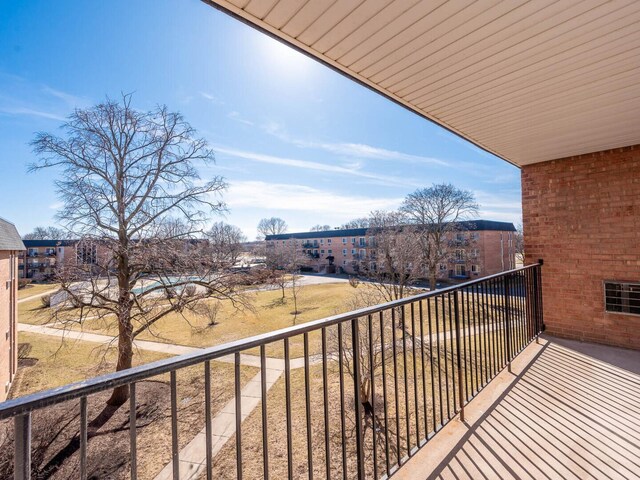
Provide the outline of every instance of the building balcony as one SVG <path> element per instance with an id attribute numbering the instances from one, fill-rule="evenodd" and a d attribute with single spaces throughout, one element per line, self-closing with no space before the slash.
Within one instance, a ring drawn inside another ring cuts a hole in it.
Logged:
<path id="1" fill-rule="evenodd" d="M 15 478 L 29 478 L 32 446 L 41 444 L 48 431 L 34 426 L 42 411 L 64 403 L 65 411 L 78 413 L 64 438 L 76 438 L 78 447 L 74 452 L 81 478 L 95 476 L 105 461 L 91 444 L 88 428 L 88 405 L 115 386 L 130 385 L 129 414 L 128 435 L 117 437 L 130 456 L 122 458 L 133 477 L 149 449 L 141 447 L 137 434 L 145 428 L 144 409 L 137 415 L 136 386 L 159 375 L 170 374 L 167 411 L 160 413 L 170 420 L 172 455 L 155 478 L 205 478 L 220 461 L 229 466 L 228 477 L 296 477 L 312 470 L 317 478 L 437 478 L 538 478 L 545 476 L 564 478 L 618 478 L 637 473 L 640 414 L 634 400 L 640 392 L 639 358 L 626 350 L 628 364 L 615 365 L 615 355 L 603 346 L 585 351 L 585 345 L 538 336 L 543 331 L 541 266 L 537 264 L 451 287 L 209 348 L 0 404 L 0 420 L 12 419 L 15 431 Z M 204 391 L 201 403 L 194 403 L 205 412 L 198 435 L 182 439 L 186 412 L 178 399 L 176 378 L 188 367 L 202 369 Z M 216 386 L 215 368 L 222 363 L 235 366 L 235 396 L 219 412 L 213 412 L 211 398 Z M 242 365 L 259 371 L 243 388 L 240 373 Z M 266 346 L 281 345 L 282 357 L 267 357 Z"/>
<path id="2" fill-rule="evenodd" d="M 539 343 L 532 343 L 512 362 L 511 371 L 503 370 L 465 409 L 465 422 L 452 422 L 424 448 L 407 461 L 394 477 L 403 480 L 428 478 L 451 479 L 499 478 L 503 479 L 574 478 L 613 479 L 638 477 L 640 452 L 640 410 L 633 399 L 640 395 L 640 355 L 632 350 L 543 336 Z"/>

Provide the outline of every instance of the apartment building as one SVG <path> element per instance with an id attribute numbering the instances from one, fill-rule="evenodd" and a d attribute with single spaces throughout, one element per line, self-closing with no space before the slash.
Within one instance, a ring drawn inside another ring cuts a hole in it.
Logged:
<path id="1" fill-rule="evenodd" d="M 19 255 L 18 274 L 19 278 L 24 279 L 30 279 L 34 281 L 44 281 L 51 280 L 54 274 L 57 265 L 61 265 L 69 261 L 76 261 L 78 240 L 23 240 L 25 250 Z"/>
<path id="2" fill-rule="evenodd" d="M 295 256 L 300 266 L 317 272 L 358 274 L 362 262 L 375 261 L 376 252 L 375 239 L 371 230 L 364 228 L 340 229 L 326 231 L 291 233 L 266 236 L 267 251 L 284 255 Z M 486 220 L 477 220 L 468 222 L 461 222 L 459 231 L 448 241 L 450 251 L 445 261 L 439 265 L 438 279 L 443 280 L 460 280 L 478 278 L 510 269 L 515 268 L 515 226 L 511 223 Z"/>
<path id="3" fill-rule="evenodd" d="M 25 249 L 14 224 L 0 218 L 0 402 L 5 400 L 17 369 L 17 283 L 18 257 Z"/>

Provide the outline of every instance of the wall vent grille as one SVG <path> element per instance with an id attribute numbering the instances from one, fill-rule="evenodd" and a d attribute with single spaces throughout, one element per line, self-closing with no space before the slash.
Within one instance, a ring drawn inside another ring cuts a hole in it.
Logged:
<path id="1" fill-rule="evenodd" d="M 606 312 L 617 313 L 640 315 L 640 283 L 605 281 L 604 284 L 605 308 Z"/>

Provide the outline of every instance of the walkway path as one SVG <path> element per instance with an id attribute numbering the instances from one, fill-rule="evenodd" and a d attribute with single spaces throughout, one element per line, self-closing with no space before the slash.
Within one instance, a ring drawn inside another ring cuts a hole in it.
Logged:
<path id="1" fill-rule="evenodd" d="M 206 428 L 200 431 L 179 453 L 179 480 L 189 480 L 197 478 L 203 473 L 206 467 Z M 216 456 L 225 444 L 236 433 L 235 413 L 235 398 L 232 398 L 212 420 L 212 448 L 212 459 Z M 241 417 L 242 423 L 261 402 L 261 372 L 258 372 L 245 386 L 241 391 Z M 267 360 L 266 377 L 266 388 L 268 392 L 281 376 L 284 369 L 274 368 Z M 155 480 L 168 480 L 173 478 L 173 465 L 170 461 L 155 478 Z"/>
<path id="2" fill-rule="evenodd" d="M 48 295 L 57 291 L 59 289 L 57 288 L 49 290 L 43 292 L 26 297 L 17 300 L 17 303 L 27 302 L 28 301 Z"/>

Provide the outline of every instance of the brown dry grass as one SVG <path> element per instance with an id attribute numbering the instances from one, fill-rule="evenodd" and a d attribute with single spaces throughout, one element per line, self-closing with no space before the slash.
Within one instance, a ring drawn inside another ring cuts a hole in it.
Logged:
<path id="1" fill-rule="evenodd" d="M 281 290 L 262 291 L 251 293 L 252 308 L 238 310 L 228 301 L 221 302 L 221 308 L 215 325 L 209 325 L 206 318 L 188 312 L 184 314 L 174 313 L 168 315 L 156 324 L 148 331 L 142 333 L 137 339 L 200 347 L 212 346 L 287 327 L 294 325 L 293 306 L 289 288 L 284 302 L 281 301 Z M 345 283 L 304 286 L 299 295 L 299 312 L 294 324 L 300 324 L 330 316 L 349 309 L 344 305 L 354 292 L 354 288 Z M 114 316 L 101 319 L 88 319 L 81 325 L 68 325 L 67 328 L 109 335 L 116 335 L 117 325 Z M 26 323 L 43 324 L 47 322 L 47 311 L 34 301 L 20 306 L 19 321 Z M 302 342 L 297 340 L 291 343 L 292 358 L 302 356 Z M 319 351 L 319 334 L 312 334 L 312 345 L 314 353 Z M 279 349 L 268 345 L 267 356 L 278 356 Z"/>
<path id="2" fill-rule="evenodd" d="M 29 284 L 24 287 L 18 290 L 18 299 L 20 299 L 39 294 L 48 291 L 52 292 L 58 289 L 60 285 L 58 284 Z"/>
<path id="3" fill-rule="evenodd" d="M 457 372 L 449 341 L 445 355 L 445 346 L 441 343 L 439 355 L 436 346 L 424 345 L 424 381 L 422 347 L 416 343 L 416 355 L 413 354 L 413 345 L 409 338 L 403 343 L 398 332 L 395 372 L 391 346 L 389 350 L 386 363 L 387 413 L 386 421 L 382 406 L 384 402 L 382 368 L 375 371 L 375 431 L 372 427 L 372 417 L 365 416 L 364 435 L 365 466 L 368 479 L 373 477 L 374 430 L 377 472 L 380 477 L 386 469 L 386 436 L 389 444 L 389 462 L 391 467 L 429 433 L 434 432 L 455 413 L 454 400 L 457 394 Z M 345 421 L 346 478 L 356 478 L 356 451 L 353 380 L 348 374 L 344 374 L 345 408 L 341 409 L 339 370 L 337 360 L 328 360 L 328 407 L 331 478 L 341 478 L 343 473 L 341 419 Z M 284 375 L 269 392 L 267 406 L 269 469 L 271 478 L 287 478 L 287 459 L 286 386 Z M 294 478 L 308 478 L 305 377 L 303 368 L 291 372 L 291 407 L 292 465 Z M 314 365 L 310 367 L 309 396 L 311 427 L 313 472 L 315 478 L 326 478 L 323 378 L 322 365 Z M 245 478 L 263 478 L 262 415 L 258 406 L 242 425 L 243 467 Z M 226 444 L 214 461 L 214 478 L 227 479 L 236 478 L 235 437 Z M 465 349 L 464 358 L 467 368 L 465 382 L 475 381 L 477 358 L 474 341 L 462 345 Z M 501 341 L 500 332 L 484 335 L 487 341 Z M 433 384 L 431 378 L 431 355 L 433 355 Z M 366 328 L 361 321 L 361 329 Z"/>
<path id="4" fill-rule="evenodd" d="M 60 339 L 35 334 L 21 333 L 19 339 L 22 344 L 29 343 L 32 347 L 26 358 L 21 359 L 22 365 L 13 392 L 14 396 L 31 393 L 110 371 L 114 368 L 115 352 L 103 350 L 87 342 L 69 342 L 60 349 Z M 77 448 L 77 436 L 79 429 L 79 401 L 69 401 L 54 407 L 36 412 L 33 416 L 34 465 L 40 469 L 35 478 L 74 478 L 78 477 L 79 459 Z M 165 374 L 137 383 L 138 460 L 139 478 L 153 478 L 171 458 L 170 397 L 169 375 Z M 108 421 L 96 429 L 89 442 L 88 457 L 89 478 L 128 478 L 129 460 L 128 402 L 115 411 Z M 184 447 L 204 426 L 204 384 L 203 365 L 181 369 L 177 376 L 179 435 L 180 448 Z M 212 411 L 214 416 L 234 396 L 234 380 L 233 365 L 212 363 Z M 11 424 L 5 421 L 0 428 L 0 444 L 5 437 L 4 454 L 0 454 L 0 478 L 10 478 Z M 89 421 L 96 419 L 104 408 L 110 391 L 89 396 Z M 139 352 L 134 358 L 137 364 L 144 363 L 166 357 L 166 355 L 150 352 Z M 242 386 L 258 372 L 257 368 L 241 366 L 241 382 Z M 65 459 L 57 471 L 47 470 L 45 465 L 55 463 L 56 454 L 66 449 Z M 56 438 L 51 445 L 46 445 L 51 438 Z"/>
<path id="5" fill-rule="evenodd" d="M 287 295 L 282 303 L 280 290 L 261 291 L 252 293 L 252 308 L 238 310 L 228 301 L 222 301 L 216 325 L 208 325 L 208 319 L 188 312 L 184 314 L 172 313 L 157 323 L 148 331 L 142 333 L 138 339 L 200 347 L 212 346 L 292 326 L 294 322 L 291 312 L 293 305 L 288 288 Z M 372 287 L 362 283 L 355 289 L 346 283 L 307 285 L 301 290 L 299 302 L 301 312 L 294 323 L 301 324 L 351 310 L 350 302 L 354 295 Z M 429 320 L 428 314 L 430 307 L 432 335 L 455 328 L 452 318 L 453 302 L 444 304 L 443 298 L 422 300 L 423 335 L 428 336 Z M 467 310 L 467 305 L 460 300 L 460 310 L 468 321 L 478 322 L 485 317 L 496 317 L 501 308 L 501 295 L 489 295 L 479 299 L 480 310 L 475 311 Z M 110 335 L 118 333 L 115 318 L 111 316 L 101 319 L 88 319 L 82 325 L 70 324 L 66 328 Z M 20 306 L 20 322 L 46 324 L 46 310 L 33 301 Z M 309 333 L 309 347 L 311 355 L 321 352 L 320 331 Z M 293 337 L 290 342 L 291 358 L 303 356 L 302 337 Z M 269 344 L 266 348 L 268 356 L 282 357 L 282 345 Z M 416 324 L 416 335 L 420 335 L 420 304 L 414 303 L 413 313 Z M 411 306 L 404 307 L 406 330 L 412 333 Z M 401 317 L 399 309 L 397 315 L 399 323 Z M 257 354 L 258 349 L 247 352 Z"/>

